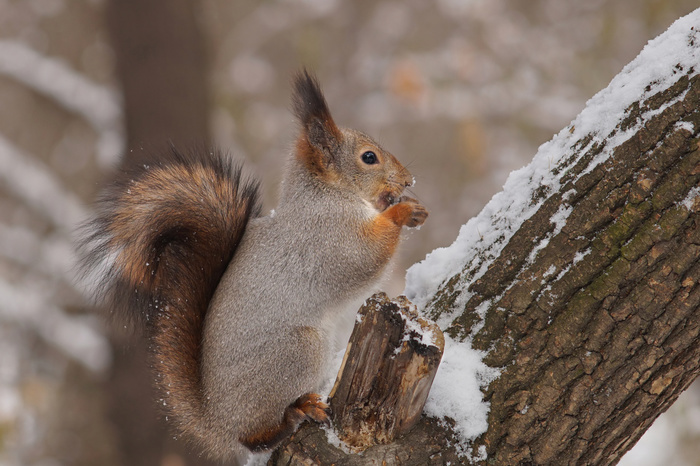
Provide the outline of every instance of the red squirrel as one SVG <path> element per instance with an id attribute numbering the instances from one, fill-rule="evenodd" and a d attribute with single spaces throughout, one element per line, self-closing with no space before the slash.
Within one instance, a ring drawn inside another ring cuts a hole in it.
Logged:
<path id="1" fill-rule="evenodd" d="M 125 167 L 97 201 L 96 212 L 79 244 L 83 271 L 97 282 L 97 296 L 117 315 L 125 315 L 147 327 L 154 371 L 165 411 L 183 435 L 194 441 L 211 457 L 226 461 L 245 455 L 245 449 L 256 451 L 272 448 L 306 419 L 328 424 L 328 406 L 318 394 L 341 322 L 351 320 L 359 304 L 375 290 L 397 246 L 403 226 L 420 226 L 429 214 L 419 202 L 402 194 L 413 182 L 413 176 L 391 154 L 364 133 L 335 125 L 316 78 L 303 70 L 294 80 L 293 107 L 301 129 L 286 168 L 278 207 L 269 216 L 261 216 L 257 181 L 243 176 L 241 168 L 220 152 L 203 148 L 155 154 Z"/>

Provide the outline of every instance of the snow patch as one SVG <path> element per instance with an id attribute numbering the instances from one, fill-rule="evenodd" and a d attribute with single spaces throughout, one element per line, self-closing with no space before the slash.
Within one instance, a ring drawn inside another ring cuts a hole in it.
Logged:
<path id="1" fill-rule="evenodd" d="M 468 343 L 460 343 L 445 335 L 445 348 L 442 360 L 434 380 L 428 400 L 425 407 L 425 412 L 431 416 L 438 418 L 449 417 L 456 422 L 455 431 L 465 443 L 473 440 L 487 429 L 488 421 L 489 403 L 483 402 L 481 388 L 497 378 L 500 371 L 485 365 L 482 360 L 484 353 L 472 349 Z"/>
<path id="2" fill-rule="evenodd" d="M 254 453 L 250 453 L 249 452 L 244 464 L 246 466 L 266 466 L 272 454 L 272 451 L 266 451 L 268 452 Z"/>
<path id="3" fill-rule="evenodd" d="M 413 340 L 424 346 L 432 346 L 437 347 L 437 340 L 436 336 L 430 327 L 423 328 L 415 318 L 411 319 L 412 318 L 401 311 L 400 315 L 405 323 L 404 334 L 402 341 L 408 342 Z M 397 354 L 400 352 L 401 346 L 396 348 Z"/>
<path id="4" fill-rule="evenodd" d="M 681 203 L 684 207 L 693 212 L 695 204 L 698 203 L 698 198 L 700 198 L 700 187 L 695 187 L 690 190 L 688 194 Z"/>
<path id="5" fill-rule="evenodd" d="M 583 251 L 579 251 L 575 253 L 572 263 L 573 266 L 585 258 L 592 250 L 591 248 L 587 248 L 587 249 Z"/>
<path id="6" fill-rule="evenodd" d="M 695 129 L 695 127 L 693 123 L 689 121 L 682 121 L 675 124 L 674 129 L 680 130 L 682 129 L 687 131 L 691 133 L 694 133 Z"/>
<path id="7" fill-rule="evenodd" d="M 528 256 L 527 263 L 530 264 L 534 263 L 538 253 L 547 246 L 552 238 L 560 233 L 566 223 L 566 221 L 573 210 L 573 207 L 562 204 L 556 213 L 551 217 L 550 221 L 554 226 L 553 231 L 549 232 L 544 237 L 532 250 Z"/>

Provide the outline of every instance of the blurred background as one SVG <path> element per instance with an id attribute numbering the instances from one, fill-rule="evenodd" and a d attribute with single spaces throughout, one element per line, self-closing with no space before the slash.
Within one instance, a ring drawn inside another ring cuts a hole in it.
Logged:
<path id="1" fill-rule="evenodd" d="M 337 123 L 369 132 L 408 166 L 418 180 L 414 192 L 430 210 L 430 219 L 421 230 L 409 232 L 387 290 L 393 294 L 401 293 L 404 270 L 435 247 L 450 244 L 461 226 L 499 190 L 510 171 L 528 163 L 539 146 L 571 121 L 593 94 L 602 88 L 647 42 L 697 6 L 697 0 L 528 0 L 397 0 L 393 1 L 273 0 L 0 0 L 0 465 L 153 465 L 174 466 L 206 464 L 203 459 L 187 456 L 182 445 L 167 435 L 155 417 L 142 348 L 124 335 L 106 331 L 75 284 L 71 237 L 109 171 L 124 156 L 166 141 L 210 140 L 244 160 L 264 181 L 266 210 L 274 207 L 283 164 L 297 130 L 288 106 L 290 76 L 303 65 L 317 72 Z M 700 388 L 696 383 L 624 459 L 628 465 L 700 465 Z"/>

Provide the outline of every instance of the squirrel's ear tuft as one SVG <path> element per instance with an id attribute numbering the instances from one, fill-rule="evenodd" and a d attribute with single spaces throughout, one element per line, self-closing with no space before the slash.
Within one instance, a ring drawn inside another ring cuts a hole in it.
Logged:
<path id="1" fill-rule="evenodd" d="M 341 141 L 342 134 L 334 122 L 329 110 L 317 79 L 305 69 L 304 69 L 295 76 L 292 102 L 294 113 L 302 125 L 303 135 L 312 147 L 323 154 L 324 158 L 333 158 L 334 153 Z"/>
<path id="2" fill-rule="evenodd" d="M 295 114 L 302 125 L 306 127 L 314 118 L 324 121 L 328 120 L 333 121 L 325 99 L 321 90 L 317 78 L 309 73 L 305 68 L 302 71 L 298 72 L 294 79 L 293 108 Z"/>

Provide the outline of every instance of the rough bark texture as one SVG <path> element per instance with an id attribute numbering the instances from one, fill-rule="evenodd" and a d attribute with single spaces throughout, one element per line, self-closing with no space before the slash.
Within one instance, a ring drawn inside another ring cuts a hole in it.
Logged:
<path id="1" fill-rule="evenodd" d="M 617 462 L 653 421 L 696 377 L 700 370 L 700 286 L 700 227 L 697 214 L 698 198 L 688 207 L 683 202 L 700 179 L 700 155 L 696 132 L 675 123 L 687 120 L 700 129 L 700 78 L 679 80 L 671 89 L 643 103 L 649 109 L 657 109 L 685 94 L 655 117 L 605 163 L 578 178 L 599 149 L 594 146 L 564 184 L 518 232 L 486 274 L 472 286 L 473 298 L 467 302 L 462 322 L 466 326 L 478 306 L 489 300 L 484 328 L 474 337 L 474 347 L 488 351 L 487 364 L 506 368 L 485 394 L 491 405 L 489 428 L 483 440 L 495 464 L 604 464 Z M 560 234 L 554 235 L 531 264 L 527 259 L 535 244 L 555 228 L 549 220 L 565 201 L 573 210 Z M 447 287 L 437 299 L 449 301 L 457 297 Z M 638 115 L 636 109 L 620 127 L 631 124 Z M 576 254 L 587 253 L 577 262 Z"/>
<path id="2" fill-rule="evenodd" d="M 305 424 L 291 437 L 272 454 L 268 465 L 305 466 L 375 466 L 398 465 L 427 465 L 462 464 L 462 459 L 454 446 L 455 439 L 451 432 L 440 422 L 423 416 L 415 427 L 391 444 L 373 446 L 359 453 L 350 453 L 346 447 L 339 447 L 336 442 L 329 442 L 327 434 L 318 425 Z"/>
<path id="3" fill-rule="evenodd" d="M 341 440 L 358 452 L 374 445 L 391 443 L 396 437 L 409 431 L 419 419 L 424 406 L 444 349 L 444 339 L 442 332 L 436 324 L 419 317 L 415 308 L 404 296 L 391 301 L 384 293 L 379 293 L 368 300 L 360 310 L 336 383 L 330 395 L 330 404 L 333 415 L 333 422 Z"/>
<path id="4" fill-rule="evenodd" d="M 491 404 L 488 430 L 472 447 L 486 446 L 489 464 L 615 464 L 651 424 L 700 373 L 700 249 L 699 198 L 691 195 L 700 185 L 700 151 L 697 144 L 700 126 L 700 79 L 692 70 L 677 70 L 685 75 L 672 87 L 632 106 L 615 131 L 625 131 L 639 121 L 647 121 L 631 139 L 615 148 L 609 159 L 590 170 L 590 163 L 603 149 L 607 141 L 591 144 L 591 136 L 572 146 L 571 159 L 583 155 L 579 162 L 563 175 L 559 192 L 540 192 L 541 208 L 520 227 L 482 277 L 463 290 L 473 268 L 467 268 L 447 282 L 431 301 L 432 318 L 460 307 L 462 313 L 446 331 L 458 339 L 469 334 L 486 308 L 483 327 L 474 334 L 473 346 L 487 352 L 486 363 L 503 371 L 487 389 L 484 396 Z M 414 431 L 389 446 L 393 450 L 369 458 L 383 458 L 387 464 L 441 464 L 454 459 L 447 425 L 423 419 Z M 370 464 L 325 445 L 313 429 L 304 428 L 273 459 L 273 464 Z M 563 206 L 571 210 L 565 225 L 559 232 L 551 218 Z M 411 456 L 417 450 L 431 456 Z M 458 299 L 466 290 L 470 299 Z M 431 449 L 442 441 L 443 450 Z"/>

